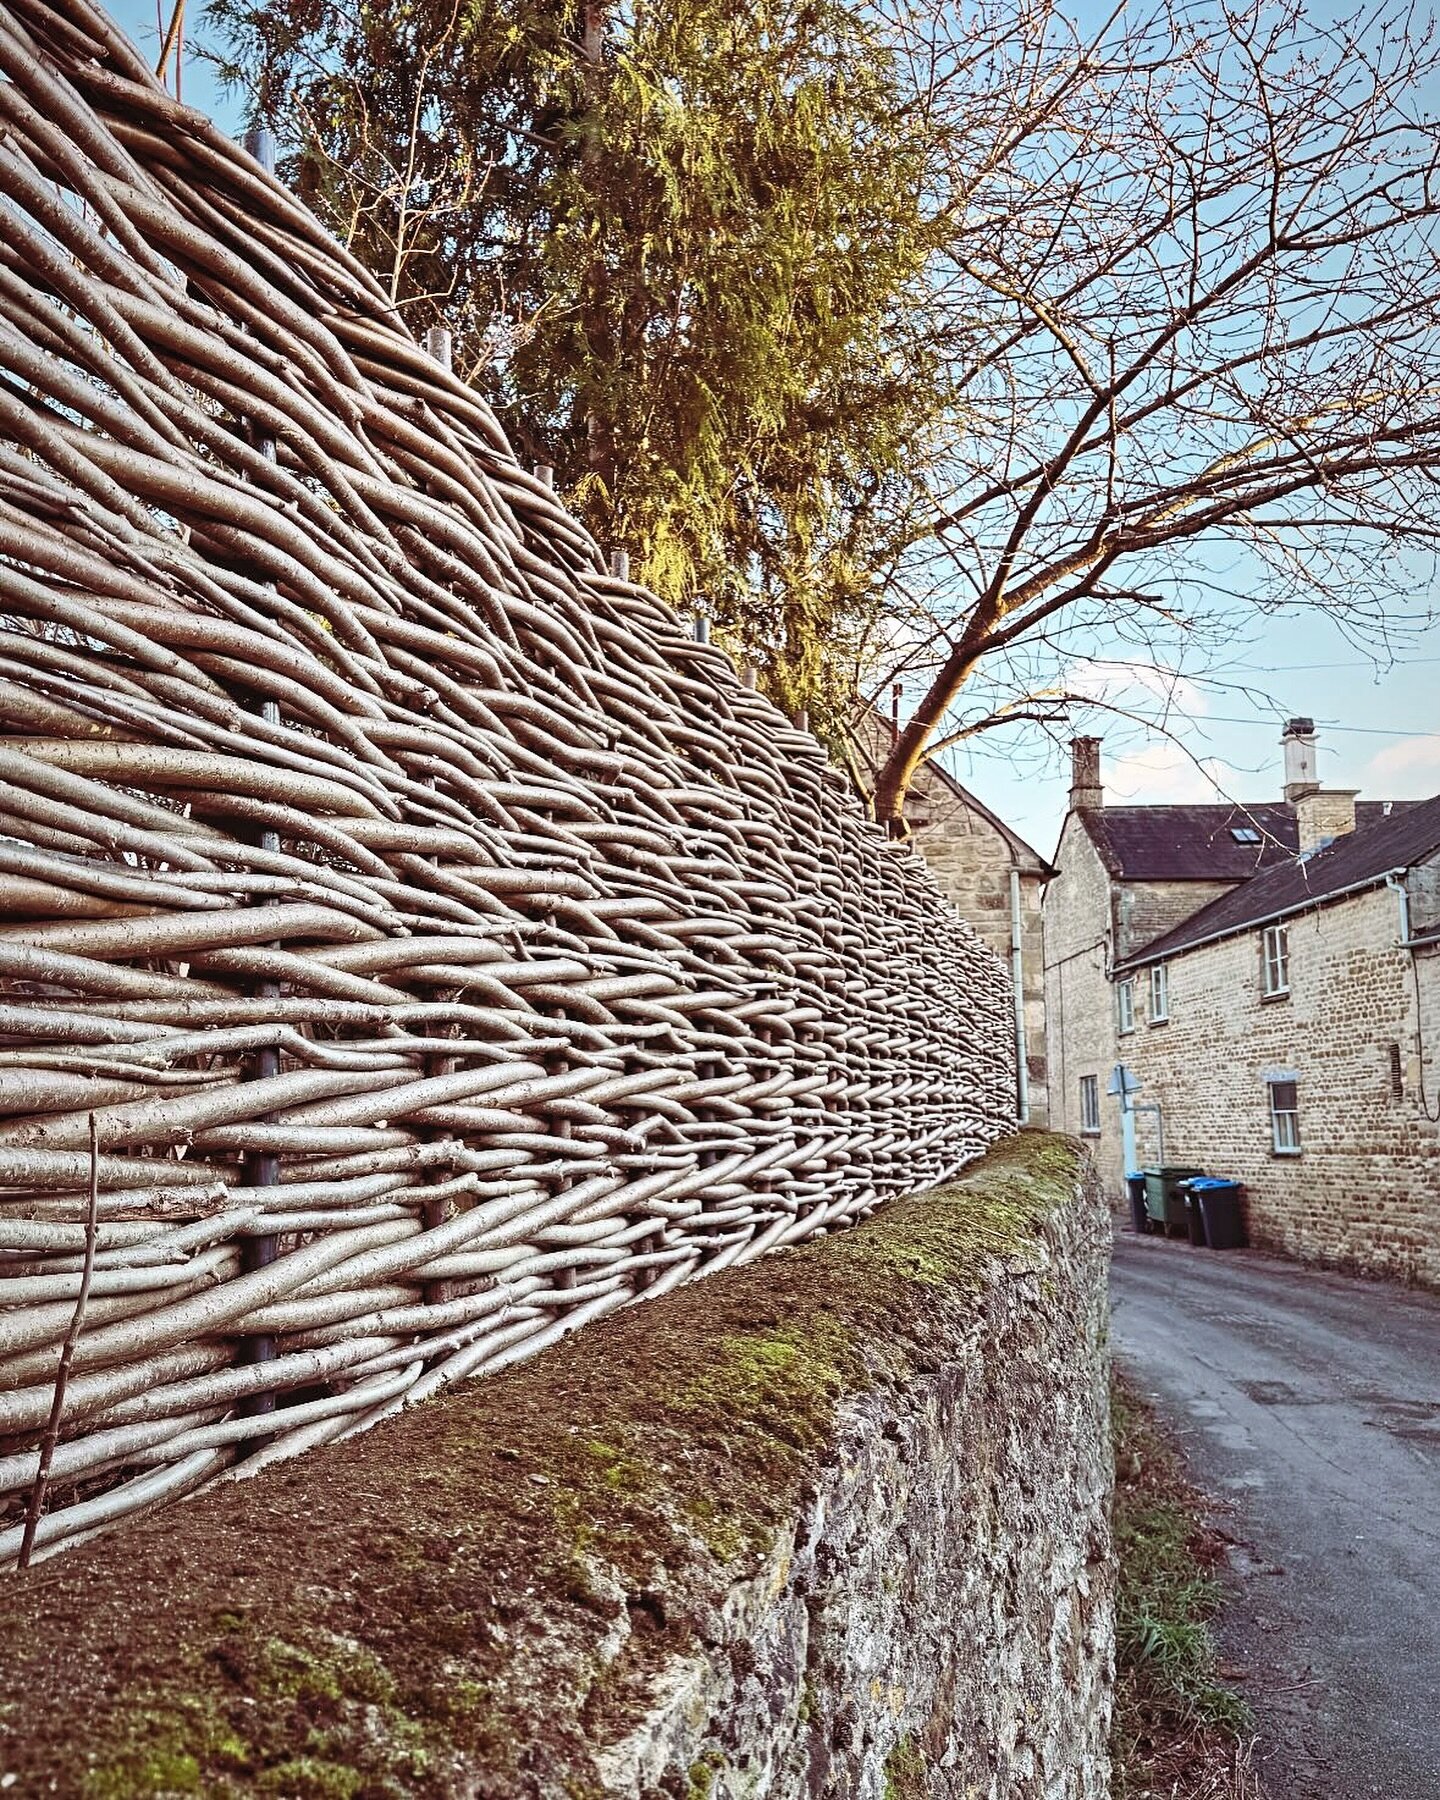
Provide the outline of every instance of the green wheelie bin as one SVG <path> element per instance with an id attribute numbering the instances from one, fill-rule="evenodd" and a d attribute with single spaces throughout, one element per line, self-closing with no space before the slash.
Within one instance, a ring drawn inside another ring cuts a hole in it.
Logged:
<path id="1" fill-rule="evenodd" d="M 1153 1224 L 1167 1235 L 1173 1228 L 1188 1233 L 1186 1202 L 1180 1183 L 1203 1176 L 1204 1171 L 1196 1166 L 1166 1165 L 1160 1168 L 1144 1170 L 1146 1189 L 1146 1211 Z"/>

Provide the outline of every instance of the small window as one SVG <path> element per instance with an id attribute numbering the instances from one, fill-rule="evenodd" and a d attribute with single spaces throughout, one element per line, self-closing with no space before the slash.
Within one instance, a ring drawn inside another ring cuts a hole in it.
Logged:
<path id="1" fill-rule="evenodd" d="M 1301 1148 L 1298 1114 L 1298 1085 L 1294 1079 L 1269 1081 L 1268 1086 L 1273 1150 L 1276 1155 L 1299 1155 Z"/>
<path id="2" fill-rule="evenodd" d="M 1150 973 L 1150 1024 L 1154 1024 L 1168 1021 L 1168 964 L 1161 963 L 1152 966 Z"/>
<path id="3" fill-rule="evenodd" d="M 1087 1136 L 1099 1136 L 1100 1130 L 1098 1075 L 1088 1075 L 1080 1077 L 1080 1106 L 1081 1134 Z"/>
<path id="4" fill-rule="evenodd" d="M 1133 1032 L 1135 1025 L 1134 984 L 1133 979 L 1125 979 L 1118 984 L 1116 994 L 1118 1029 L 1121 1033 Z"/>
<path id="5" fill-rule="evenodd" d="M 1237 843 L 1247 845 L 1257 845 L 1262 841 L 1260 831 L 1252 826 L 1231 827 L 1231 836 Z"/>
<path id="6" fill-rule="evenodd" d="M 1263 935 L 1262 952 L 1262 992 L 1267 997 L 1280 997 L 1290 993 L 1288 929 L 1284 924 L 1267 927 Z"/>

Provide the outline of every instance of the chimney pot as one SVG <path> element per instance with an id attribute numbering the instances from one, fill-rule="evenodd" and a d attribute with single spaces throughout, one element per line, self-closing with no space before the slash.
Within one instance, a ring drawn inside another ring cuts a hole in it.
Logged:
<path id="1" fill-rule="evenodd" d="M 1319 787 L 1315 727 L 1313 718 L 1297 717 L 1287 721 L 1282 734 L 1284 765 L 1284 800 L 1293 805 L 1304 795 Z"/>
<path id="2" fill-rule="evenodd" d="M 1102 808 L 1104 803 L 1100 771 L 1100 753 L 1102 740 L 1097 737 L 1077 737 L 1071 741 L 1072 761 L 1072 782 L 1069 798 L 1070 811 Z"/>

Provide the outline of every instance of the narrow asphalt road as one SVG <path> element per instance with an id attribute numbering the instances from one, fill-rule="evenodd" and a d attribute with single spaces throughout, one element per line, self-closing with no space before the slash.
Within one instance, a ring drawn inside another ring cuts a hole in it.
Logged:
<path id="1" fill-rule="evenodd" d="M 1112 1283 L 1114 1344 L 1119 1363 L 1177 1431 L 1195 1483 L 1227 1504 L 1236 1582 L 1222 1633 L 1223 1655 L 1246 1674 L 1235 1683 L 1255 1707 L 1259 1731 L 1257 1758 L 1270 1800 L 1440 1800 L 1440 1299 L 1303 1269 L 1250 1252 L 1218 1253 L 1126 1234 L 1117 1237 Z"/>

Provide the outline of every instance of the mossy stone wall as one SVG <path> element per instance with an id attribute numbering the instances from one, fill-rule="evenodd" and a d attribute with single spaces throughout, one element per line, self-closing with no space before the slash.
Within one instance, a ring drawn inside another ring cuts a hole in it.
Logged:
<path id="1" fill-rule="evenodd" d="M 1105 1754 L 1112 1638 L 1104 1357 L 1105 1224 L 1093 1182 L 1068 1141 L 1022 1133 L 945 1190 L 891 1206 L 860 1228 L 722 1275 L 606 1321 L 533 1362 L 421 1407 L 364 1437 L 222 1489 L 33 1570 L 0 1589 L 0 1776 L 6 1795 L 368 1797 L 738 1800 L 738 1796 L 1098 1800 L 1109 1791 Z"/>

